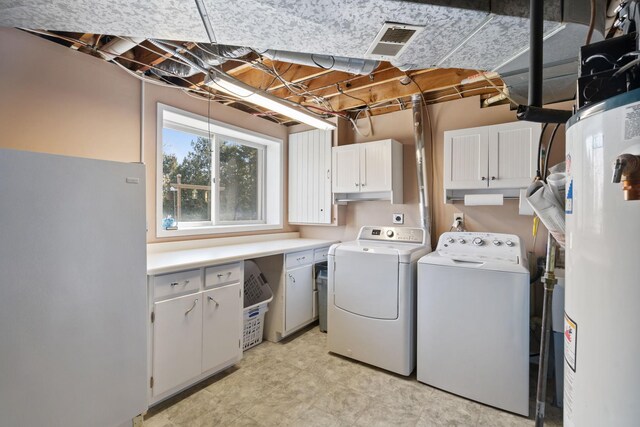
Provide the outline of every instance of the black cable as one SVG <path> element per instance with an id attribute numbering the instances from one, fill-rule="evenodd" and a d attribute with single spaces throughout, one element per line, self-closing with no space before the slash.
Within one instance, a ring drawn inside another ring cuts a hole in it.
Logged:
<path id="1" fill-rule="evenodd" d="M 542 129 L 539 139 L 538 147 L 537 160 L 537 164 L 536 179 L 542 179 L 542 172 L 541 174 L 542 164 L 541 154 L 542 148 L 542 141 L 544 133 L 549 123 L 545 123 Z"/>
<path id="2" fill-rule="evenodd" d="M 547 152 L 545 158 L 543 174 L 544 173 L 543 179 L 546 181 L 548 170 L 547 171 L 549 157 L 550 157 L 552 147 L 557 131 L 559 128 L 561 124 L 556 124 L 549 141 L 548 146 Z"/>
<path id="3" fill-rule="evenodd" d="M 337 87 L 338 92 L 348 97 L 363 103 L 366 108 L 366 109 L 370 110 L 370 108 L 367 102 L 360 98 L 350 95 L 342 90 L 339 84 L 336 84 L 336 89 Z"/>
<path id="4" fill-rule="evenodd" d="M 314 58 L 314 54 L 311 54 L 311 59 L 316 66 L 322 69 L 327 70 L 332 70 L 335 65 L 336 61 L 334 56 L 328 56 L 331 58 L 332 62 L 332 63 L 329 67 L 325 67 L 318 63 Z M 322 55 L 325 56 L 327 55 Z"/>

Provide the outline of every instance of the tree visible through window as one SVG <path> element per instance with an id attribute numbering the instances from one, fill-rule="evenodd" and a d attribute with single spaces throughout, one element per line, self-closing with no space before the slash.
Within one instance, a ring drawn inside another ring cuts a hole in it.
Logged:
<path id="1" fill-rule="evenodd" d="M 170 216 L 180 223 L 199 223 L 206 222 L 217 223 L 254 222 L 262 220 L 262 178 L 263 149 L 255 144 L 244 143 L 217 135 L 213 136 L 213 145 L 209 138 L 165 127 L 163 131 L 163 157 L 162 161 L 163 173 L 163 198 L 162 205 L 164 218 Z"/>
<path id="2" fill-rule="evenodd" d="M 282 229 L 283 225 L 283 156 L 282 139 L 239 127 L 158 103 L 156 183 L 156 232 L 158 237 L 181 236 Z"/>

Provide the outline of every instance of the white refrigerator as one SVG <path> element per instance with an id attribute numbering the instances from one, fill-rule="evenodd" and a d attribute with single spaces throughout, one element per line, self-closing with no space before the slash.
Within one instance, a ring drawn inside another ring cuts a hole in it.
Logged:
<path id="1" fill-rule="evenodd" d="M 56 426 L 73 427 L 130 426 L 134 417 L 147 409 L 146 303 L 145 188 L 145 170 L 143 165 L 77 158 L 10 150 L 0 150 L 0 426 Z"/>

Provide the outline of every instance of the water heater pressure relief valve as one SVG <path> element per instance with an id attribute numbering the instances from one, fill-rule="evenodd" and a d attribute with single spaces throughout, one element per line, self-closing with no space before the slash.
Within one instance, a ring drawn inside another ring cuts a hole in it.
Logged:
<path id="1" fill-rule="evenodd" d="M 618 156 L 615 161 L 613 167 L 613 173 L 612 182 L 617 184 L 621 182 L 625 200 L 640 200 L 640 156 L 626 153 Z"/>

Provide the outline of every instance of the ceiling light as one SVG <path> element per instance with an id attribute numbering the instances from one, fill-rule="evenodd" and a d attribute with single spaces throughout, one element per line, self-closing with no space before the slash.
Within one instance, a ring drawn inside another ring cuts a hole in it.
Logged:
<path id="1" fill-rule="evenodd" d="M 336 129 L 336 125 L 330 122 L 315 116 L 311 113 L 306 111 L 300 106 L 294 104 L 252 87 L 230 76 L 221 73 L 211 72 L 208 77 L 205 83 L 208 86 L 224 92 L 256 105 L 261 106 L 275 112 L 279 113 L 299 122 L 304 123 L 319 129 L 326 130 L 332 130 Z"/>

